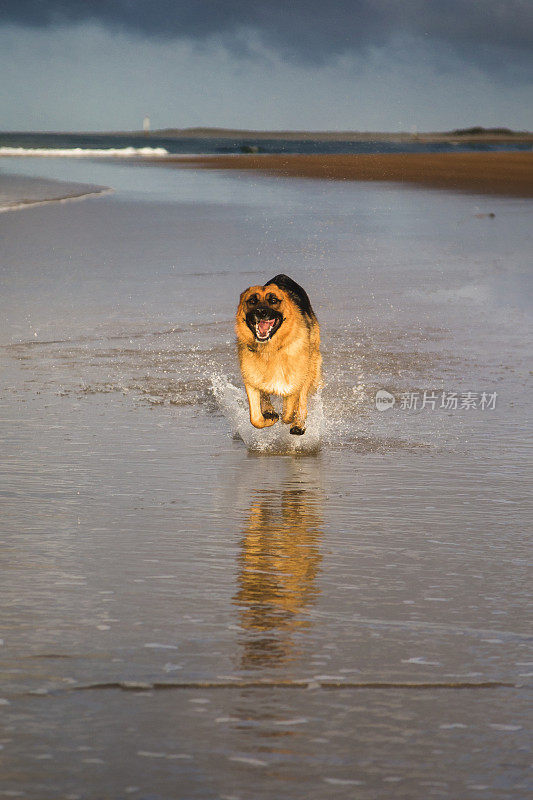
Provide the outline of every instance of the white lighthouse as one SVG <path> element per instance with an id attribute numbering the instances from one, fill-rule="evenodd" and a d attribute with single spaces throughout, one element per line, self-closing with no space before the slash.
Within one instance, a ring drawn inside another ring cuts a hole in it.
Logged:
<path id="1" fill-rule="evenodd" d="M 150 117 L 147 115 L 145 115 L 143 121 L 143 130 L 146 135 L 148 135 L 150 131 Z"/>

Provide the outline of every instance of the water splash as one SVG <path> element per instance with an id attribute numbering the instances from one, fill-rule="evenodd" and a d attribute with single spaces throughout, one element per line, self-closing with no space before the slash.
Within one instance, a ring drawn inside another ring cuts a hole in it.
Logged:
<path id="1" fill-rule="evenodd" d="M 225 375 L 211 375 L 211 382 L 213 393 L 236 438 L 241 439 L 250 451 L 277 454 L 304 453 L 315 453 L 320 450 L 324 424 L 324 414 L 321 393 L 317 393 L 309 399 L 309 406 L 306 431 L 302 436 L 290 435 L 289 426 L 280 422 L 269 428 L 257 429 L 252 426 L 249 419 L 248 403 L 244 390 L 231 383 Z M 278 398 L 273 398 L 275 409 L 280 411 Z"/>

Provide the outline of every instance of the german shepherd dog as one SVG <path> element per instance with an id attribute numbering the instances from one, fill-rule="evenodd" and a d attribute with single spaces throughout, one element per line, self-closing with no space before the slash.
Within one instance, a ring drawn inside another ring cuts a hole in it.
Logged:
<path id="1" fill-rule="evenodd" d="M 274 425 L 279 418 L 270 401 L 271 394 L 283 397 L 282 422 L 291 425 L 290 434 L 301 435 L 305 433 L 308 395 L 319 387 L 321 380 L 320 334 L 319 325 L 305 290 L 286 275 L 279 274 L 264 285 L 251 286 L 241 294 L 235 324 L 239 360 L 249 404 L 250 420 L 255 428 L 264 428 Z"/>

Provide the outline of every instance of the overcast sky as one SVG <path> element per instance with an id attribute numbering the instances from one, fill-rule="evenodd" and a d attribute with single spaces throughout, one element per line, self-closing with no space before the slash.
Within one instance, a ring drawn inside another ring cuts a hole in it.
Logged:
<path id="1" fill-rule="evenodd" d="M 533 0 L 260 0 L 2 0 L 0 14 L 1 130 L 104 130 L 139 129 L 144 114 L 149 113 L 153 127 L 219 126 L 249 128 L 343 130 L 443 130 L 477 124 L 533 130 Z"/>

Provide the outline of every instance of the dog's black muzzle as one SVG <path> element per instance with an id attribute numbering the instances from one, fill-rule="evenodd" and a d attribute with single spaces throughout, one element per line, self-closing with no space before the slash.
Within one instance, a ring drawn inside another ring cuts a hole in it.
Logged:
<path id="1" fill-rule="evenodd" d="M 278 311 L 266 305 L 261 305 L 246 313 L 246 323 L 258 341 L 266 341 L 270 339 L 279 328 L 283 320 L 282 314 Z"/>

